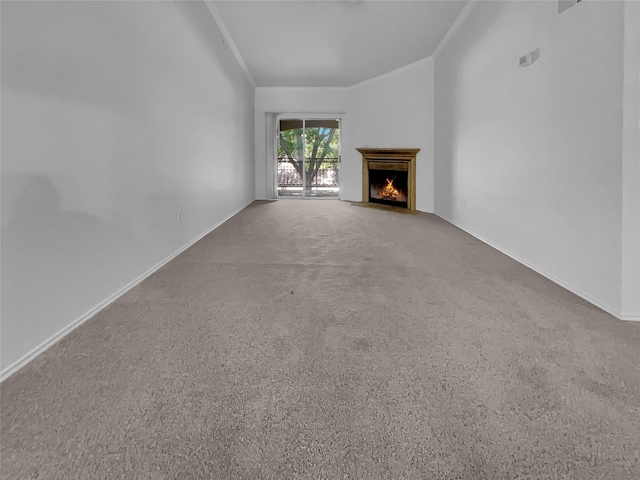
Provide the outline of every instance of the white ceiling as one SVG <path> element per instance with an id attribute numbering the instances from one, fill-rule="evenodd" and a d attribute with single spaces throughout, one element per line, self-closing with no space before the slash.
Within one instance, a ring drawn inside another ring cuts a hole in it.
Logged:
<path id="1" fill-rule="evenodd" d="M 229 0 L 212 2 L 238 52 L 258 87 L 298 86 L 303 87 L 346 87 L 388 72 L 431 55 L 466 4 L 467 0 L 416 0 L 412 1 L 394 0 L 382 1 L 348 0 L 302 1 L 260 0 L 256 1 Z"/>

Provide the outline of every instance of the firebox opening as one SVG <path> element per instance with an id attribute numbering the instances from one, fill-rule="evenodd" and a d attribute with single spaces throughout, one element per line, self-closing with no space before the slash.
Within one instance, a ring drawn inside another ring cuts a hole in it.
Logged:
<path id="1" fill-rule="evenodd" d="M 405 208 L 408 208 L 408 172 L 399 170 L 387 170 L 369 169 L 369 202 Z"/>

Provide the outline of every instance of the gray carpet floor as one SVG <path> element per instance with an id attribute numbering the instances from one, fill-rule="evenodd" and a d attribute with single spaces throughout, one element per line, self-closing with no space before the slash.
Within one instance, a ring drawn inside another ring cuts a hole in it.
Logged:
<path id="1" fill-rule="evenodd" d="M 640 479 L 640 324 L 621 322 L 435 216 L 427 214 L 406 215 L 354 206 L 342 201 L 255 202 L 8 379 L 1 386 L 1 474 L 6 479 L 409 479 Z"/>

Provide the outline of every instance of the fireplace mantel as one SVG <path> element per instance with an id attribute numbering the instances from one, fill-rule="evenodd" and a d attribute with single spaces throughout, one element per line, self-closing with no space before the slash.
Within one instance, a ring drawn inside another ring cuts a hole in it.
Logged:
<path id="1" fill-rule="evenodd" d="M 363 200 L 364 203 L 372 203 L 370 193 L 371 192 L 369 175 L 370 170 L 383 169 L 402 171 L 408 172 L 407 189 L 407 209 L 414 212 L 416 208 L 415 202 L 416 178 L 416 158 L 419 148 L 356 148 L 362 154 L 362 160 L 363 172 L 362 176 Z"/>

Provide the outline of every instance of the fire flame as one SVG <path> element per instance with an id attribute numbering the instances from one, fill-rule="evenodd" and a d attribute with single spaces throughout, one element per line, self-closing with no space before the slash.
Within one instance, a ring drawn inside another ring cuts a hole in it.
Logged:
<path id="1" fill-rule="evenodd" d="M 381 198 L 394 200 L 398 198 L 399 192 L 393 185 L 393 180 L 386 179 L 387 185 L 380 190 L 380 194 Z"/>

